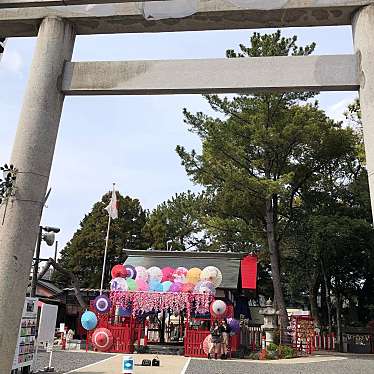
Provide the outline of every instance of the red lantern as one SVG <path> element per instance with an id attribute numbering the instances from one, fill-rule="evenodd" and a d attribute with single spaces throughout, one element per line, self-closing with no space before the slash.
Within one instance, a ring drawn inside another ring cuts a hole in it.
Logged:
<path id="1" fill-rule="evenodd" d="M 128 276 L 126 268 L 121 264 L 117 264 L 119 265 L 116 265 L 112 268 L 111 273 L 113 279 L 118 277 L 122 278 L 126 278 Z"/>

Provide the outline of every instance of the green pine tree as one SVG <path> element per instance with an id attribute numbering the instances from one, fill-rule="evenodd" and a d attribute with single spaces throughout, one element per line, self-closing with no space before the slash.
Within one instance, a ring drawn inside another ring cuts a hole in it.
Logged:
<path id="1" fill-rule="evenodd" d="M 111 191 L 103 196 L 101 200 L 94 205 L 90 213 L 86 215 L 80 223 L 80 227 L 75 233 L 72 238 L 61 252 L 61 256 L 59 260 L 60 265 L 76 274 L 82 287 L 93 288 L 99 288 L 101 279 L 102 267 L 108 221 L 108 213 L 104 208 L 108 205 L 111 197 Z M 116 264 L 124 262 L 126 258 L 123 252 L 123 248 L 132 249 L 138 249 L 143 250 L 148 248 L 148 244 L 142 232 L 142 230 L 146 222 L 147 214 L 145 210 L 141 207 L 139 200 L 128 197 L 124 197 L 117 191 L 118 211 L 118 219 L 112 220 L 110 230 L 106 270 L 104 282 L 104 287 L 107 287 L 110 280 L 110 272 L 112 267 Z M 56 273 L 55 280 L 63 286 L 68 286 L 68 280 Z"/>

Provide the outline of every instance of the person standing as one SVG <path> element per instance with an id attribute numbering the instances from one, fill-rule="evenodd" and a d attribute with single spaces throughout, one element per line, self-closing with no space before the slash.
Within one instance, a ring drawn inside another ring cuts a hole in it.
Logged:
<path id="1" fill-rule="evenodd" d="M 220 327 L 222 334 L 221 353 L 221 359 L 227 359 L 228 350 L 229 344 L 229 337 L 231 330 L 231 329 L 226 319 L 225 318 Z"/>
<path id="2" fill-rule="evenodd" d="M 214 351 L 214 356 L 216 360 L 220 350 L 222 341 L 222 330 L 217 320 L 215 320 L 210 330 L 212 343 L 210 348 L 209 350 L 208 357 L 210 360 L 212 356 L 211 356 Z"/>

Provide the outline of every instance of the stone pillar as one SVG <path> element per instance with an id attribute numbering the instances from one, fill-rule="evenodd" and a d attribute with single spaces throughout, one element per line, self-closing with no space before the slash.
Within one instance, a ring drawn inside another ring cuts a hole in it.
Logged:
<path id="1" fill-rule="evenodd" d="M 355 49 L 358 59 L 360 83 L 360 100 L 364 133 L 364 138 L 366 155 L 366 159 L 369 178 L 369 186 L 370 190 L 372 211 L 374 216 L 374 5 L 370 5 L 358 11 L 354 18 L 352 23 L 353 29 L 353 36 Z"/>
<path id="2" fill-rule="evenodd" d="M 43 20 L 40 26 L 35 50 L 11 158 L 11 162 L 18 170 L 15 195 L 8 202 L 4 221 L 1 225 L 5 209 L 4 203 L 0 209 L 0 365 L 0 374 L 6 374 L 10 373 L 16 345 L 19 325 L 25 298 L 26 288 L 29 282 L 30 272 L 41 215 L 43 199 L 46 193 L 64 98 L 59 88 L 62 76 L 64 62 L 71 59 L 75 39 L 75 35 L 72 25 L 60 18 L 52 17 Z"/>

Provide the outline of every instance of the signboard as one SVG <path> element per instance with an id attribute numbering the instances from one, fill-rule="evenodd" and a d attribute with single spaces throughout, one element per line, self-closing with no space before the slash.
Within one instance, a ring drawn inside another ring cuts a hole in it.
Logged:
<path id="1" fill-rule="evenodd" d="M 13 363 L 12 370 L 19 369 L 24 367 L 33 365 L 35 348 L 36 346 L 37 324 L 37 304 L 38 298 L 33 298 L 27 297 L 25 302 L 20 324 L 19 333 L 14 359 Z"/>
<path id="2" fill-rule="evenodd" d="M 58 306 L 54 305 L 47 304 L 43 304 L 41 310 L 39 325 L 38 342 L 42 342 L 46 343 L 54 341 L 56 322 L 58 309 Z"/>
<path id="3" fill-rule="evenodd" d="M 122 373 L 125 374 L 133 374 L 134 372 L 134 358 L 131 356 L 126 356 L 123 358 Z"/>

